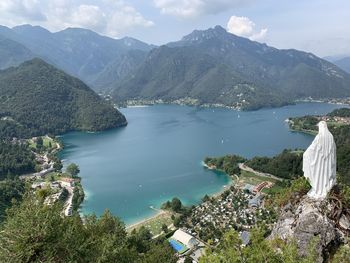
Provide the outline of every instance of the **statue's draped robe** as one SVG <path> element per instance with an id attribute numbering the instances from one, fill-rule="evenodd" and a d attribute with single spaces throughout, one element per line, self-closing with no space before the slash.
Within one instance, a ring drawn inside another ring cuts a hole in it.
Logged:
<path id="1" fill-rule="evenodd" d="M 336 182 L 336 146 L 332 135 L 329 131 L 326 123 L 323 121 L 319 123 L 319 132 L 312 143 L 309 147 L 305 152 L 303 156 L 303 168 L 304 176 L 309 179 L 312 188 L 307 195 L 314 198 L 325 198 L 327 194 Z"/>

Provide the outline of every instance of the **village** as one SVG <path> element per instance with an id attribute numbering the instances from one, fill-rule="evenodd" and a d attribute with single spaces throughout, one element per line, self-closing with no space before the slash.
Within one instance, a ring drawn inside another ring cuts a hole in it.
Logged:
<path id="1" fill-rule="evenodd" d="M 215 247 L 219 244 L 224 233 L 231 229 L 236 230 L 240 235 L 242 246 L 249 244 L 250 240 L 250 230 L 259 223 L 263 223 L 267 226 L 272 226 L 276 219 L 276 215 L 264 205 L 266 193 L 270 188 L 278 187 L 274 184 L 282 179 L 272 175 L 259 172 L 252 169 L 242 163 L 239 163 L 240 175 L 231 175 L 232 181 L 230 185 L 225 186 L 221 192 L 212 196 L 205 196 L 200 204 L 191 208 L 189 214 L 180 212 L 176 213 L 169 210 L 163 210 L 159 216 L 148 220 L 138 226 L 150 229 L 155 238 L 163 234 L 167 236 L 169 242 L 179 256 L 179 263 L 185 262 L 185 259 L 190 259 L 194 262 L 198 262 L 199 257 L 205 253 L 205 249 L 209 247 Z M 210 166 L 204 165 L 205 168 L 215 170 L 216 166 Z M 180 222 L 175 223 L 176 218 L 180 218 Z M 158 228 L 153 227 L 157 224 Z"/>
<path id="2" fill-rule="evenodd" d="M 80 183 L 81 179 L 77 176 L 79 173 L 79 167 L 74 164 L 67 165 L 65 172 L 61 172 L 62 165 L 59 159 L 54 156 L 62 147 L 59 141 L 48 136 L 41 137 L 34 137 L 28 140 L 16 141 L 16 143 L 28 143 L 35 157 L 37 173 L 23 175 L 19 178 L 26 181 L 31 185 L 31 188 L 36 195 L 44 199 L 44 204 L 51 206 L 60 200 L 63 204 L 63 209 L 62 214 L 65 216 L 71 216 L 77 209 L 84 196 L 84 192 Z"/>

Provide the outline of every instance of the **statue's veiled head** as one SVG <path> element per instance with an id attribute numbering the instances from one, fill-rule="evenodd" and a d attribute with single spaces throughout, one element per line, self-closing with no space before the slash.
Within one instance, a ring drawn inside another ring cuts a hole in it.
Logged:
<path id="1" fill-rule="evenodd" d="M 324 121 L 320 121 L 317 125 L 319 129 L 319 133 L 324 133 L 328 131 L 327 123 Z"/>

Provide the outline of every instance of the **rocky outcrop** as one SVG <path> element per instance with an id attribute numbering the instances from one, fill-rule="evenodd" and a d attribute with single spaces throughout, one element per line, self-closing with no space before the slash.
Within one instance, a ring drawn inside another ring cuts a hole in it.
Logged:
<path id="1" fill-rule="evenodd" d="M 345 233 L 343 229 L 350 226 L 348 218 L 344 215 L 338 220 L 331 219 L 328 215 L 331 215 L 336 208 L 334 204 L 327 200 L 315 200 L 305 196 L 295 206 L 290 203 L 283 208 L 279 219 L 272 231 L 270 239 L 280 238 L 286 241 L 294 240 L 298 244 L 299 253 L 302 255 L 307 255 L 310 251 L 310 245 L 314 243 L 314 248 L 318 258 L 317 262 L 324 262 L 331 252 L 343 242 Z M 342 224 L 343 230 L 340 230 L 339 224 Z"/>

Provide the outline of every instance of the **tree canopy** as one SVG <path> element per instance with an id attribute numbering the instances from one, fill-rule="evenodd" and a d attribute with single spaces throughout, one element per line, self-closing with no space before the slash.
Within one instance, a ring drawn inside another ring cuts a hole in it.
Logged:
<path id="1" fill-rule="evenodd" d="M 0 72 L 0 129 L 0 138 L 13 137 L 31 137 L 51 133 L 55 135 L 74 130 L 88 130 L 93 131 L 102 130 L 119 126 L 126 123 L 125 117 L 117 110 L 112 107 L 109 103 L 104 101 L 86 85 L 76 78 L 72 77 L 39 59 L 33 59 L 22 64 L 16 68 L 10 68 Z"/>
<path id="2" fill-rule="evenodd" d="M 0 225 L 0 262 L 16 263 L 21 262 L 115 262 L 123 263 L 144 262 L 167 262 L 171 263 L 176 262 L 176 258 L 168 243 L 163 241 L 152 241 L 147 230 L 135 234 L 137 238 L 127 236 L 124 224 L 117 218 L 113 216 L 108 210 L 99 218 L 93 215 L 83 218 L 84 224 L 79 216 L 65 217 L 61 216 L 62 206 L 59 204 L 48 206 L 44 205 L 28 193 L 20 204 L 17 204 L 7 211 L 9 215 L 3 225 Z M 147 240 L 146 246 L 142 245 Z"/>

